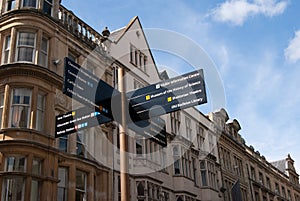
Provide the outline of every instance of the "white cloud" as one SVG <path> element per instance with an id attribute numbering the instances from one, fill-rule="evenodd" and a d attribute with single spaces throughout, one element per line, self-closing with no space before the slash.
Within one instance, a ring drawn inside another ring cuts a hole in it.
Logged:
<path id="1" fill-rule="evenodd" d="M 216 8 L 213 10 L 211 14 L 214 20 L 222 22 L 227 22 L 231 23 L 235 25 L 243 25 L 244 22 L 251 16 L 257 15 L 258 14 L 262 14 L 266 16 L 271 17 L 283 13 L 288 3 L 286 0 L 283 0 L 279 2 L 276 0 L 255 0 L 251 2 L 247 0 L 227 0 L 227 1 L 221 4 Z"/>
<path id="2" fill-rule="evenodd" d="M 295 31 L 295 37 L 290 41 L 289 45 L 285 50 L 285 56 L 288 61 L 293 63 L 299 60 L 300 58 L 300 31 L 299 29 L 296 33 Z"/>

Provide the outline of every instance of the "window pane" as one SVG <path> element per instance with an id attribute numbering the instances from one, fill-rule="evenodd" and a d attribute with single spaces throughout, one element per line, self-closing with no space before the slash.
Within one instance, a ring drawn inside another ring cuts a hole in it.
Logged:
<path id="1" fill-rule="evenodd" d="M 44 12 L 50 15 L 52 14 L 52 0 L 46 0 L 44 1 L 43 10 Z"/>
<path id="2" fill-rule="evenodd" d="M 3 50 L 3 58 L 2 63 L 8 63 L 10 49 L 11 37 L 10 35 L 9 35 L 5 37 L 5 40 Z"/>
<path id="3" fill-rule="evenodd" d="M 39 93 L 37 100 L 37 111 L 36 124 L 36 128 L 38 131 L 42 131 L 44 128 L 44 119 L 45 103 L 45 96 L 40 94 Z"/>
<path id="4" fill-rule="evenodd" d="M 68 172 L 66 168 L 59 168 L 58 171 L 58 179 L 60 180 L 58 184 L 58 189 L 57 200 L 62 201 L 66 201 L 67 199 L 67 195 L 68 179 Z"/>
<path id="5" fill-rule="evenodd" d="M 6 158 L 6 171 L 9 172 L 25 172 L 25 164 L 26 158 L 23 156 L 11 156 Z"/>
<path id="6" fill-rule="evenodd" d="M 21 88 L 19 89 L 13 89 L 13 90 L 12 94 L 13 98 L 11 106 L 11 115 L 10 117 L 11 127 L 28 127 L 29 125 L 30 113 L 30 109 L 31 89 Z"/>
<path id="7" fill-rule="evenodd" d="M 86 178 L 87 176 L 85 172 L 80 171 L 76 171 L 76 199 L 74 200 L 79 201 L 85 201 L 86 199 Z"/>
<path id="8" fill-rule="evenodd" d="M 23 32 L 21 32 L 19 33 L 18 46 L 34 46 L 35 38 L 35 34 L 33 33 Z"/>
<path id="9" fill-rule="evenodd" d="M 40 65 L 44 67 L 48 67 L 48 39 L 43 37 L 41 46 L 41 50 L 39 52 L 39 63 L 38 61 L 39 65 Z"/>
<path id="10" fill-rule="evenodd" d="M 15 5 L 16 1 L 14 0 L 6 0 L 6 11 L 9 11 L 14 9 L 15 7 Z"/>
<path id="11" fill-rule="evenodd" d="M 17 61 L 24 61 L 33 62 L 34 60 L 35 39 L 35 33 L 25 32 L 19 32 L 18 36 L 17 49 Z"/>
<path id="12" fill-rule="evenodd" d="M 30 201 L 38 201 L 40 200 L 40 196 L 38 195 L 40 195 L 40 191 L 39 186 L 40 186 L 40 182 L 36 180 L 32 180 L 31 187 L 31 192 Z"/>
<path id="13" fill-rule="evenodd" d="M 32 169 L 32 173 L 37 175 L 41 175 L 41 170 L 42 164 L 41 159 L 33 159 Z"/>
<path id="14" fill-rule="evenodd" d="M 36 0 L 23 0 L 23 7 L 31 7 L 36 8 Z"/>
<path id="15" fill-rule="evenodd" d="M 1 130 L 2 121 L 2 117 L 4 102 L 4 93 L 2 92 L 0 92 L 0 128 Z"/>
<path id="16" fill-rule="evenodd" d="M 60 137 L 59 140 L 59 150 L 62 151 L 67 152 L 67 150 L 68 138 L 66 137 Z"/>
<path id="17" fill-rule="evenodd" d="M 2 200 L 7 201 L 23 201 L 24 195 L 24 179 L 20 177 L 15 177 L 17 178 L 6 178 L 3 180 L 2 193 Z"/>

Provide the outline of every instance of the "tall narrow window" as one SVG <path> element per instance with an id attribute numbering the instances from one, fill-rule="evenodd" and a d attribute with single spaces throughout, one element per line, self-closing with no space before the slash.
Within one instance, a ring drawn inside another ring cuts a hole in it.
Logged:
<path id="1" fill-rule="evenodd" d="M 13 178 L 5 178 L 3 179 L 2 192 L 2 201 L 24 201 L 24 197 L 25 185 L 24 178 L 20 177 L 17 177 Z"/>
<path id="2" fill-rule="evenodd" d="M 41 175 L 42 167 L 42 160 L 38 158 L 34 158 L 33 161 L 31 170 L 32 172 L 32 174 L 39 175 Z"/>
<path id="3" fill-rule="evenodd" d="M 42 40 L 41 44 L 41 48 L 39 56 L 39 65 L 40 65 L 47 68 L 48 66 L 48 43 L 49 43 L 47 38 L 43 37 Z"/>
<path id="4" fill-rule="evenodd" d="M 30 201 L 39 201 L 40 199 L 40 190 L 41 182 L 35 179 L 32 179 L 31 186 L 31 190 Z"/>
<path id="5" fill-rule="evenodd" d="M 188 140 L 193 140 L 191 138 L 192 132 L 191 123 L 191 119 L 187 117 L 185 118 L 186 128 L 186 136 Z"/>
<path id="6" fill-rule="evenodd" d="M 1 130 L 2 121 L 2 117 L 4 105 L 4 93 L 2 92 L 0 92 L 0 128 Z"/>
<path id="7" fill-rule="evenodd" d="M 14 9 L 16 4 L 16 0 L 6 0 L 6 6 L 5 11 L 9 11 Z"/>
<path id="8" fill-rule="evenodd" d="M 36 35 L 35 33 L 27 32 L 20 32 L 18 33 L 17 50 L 17 61 L 23 61 L 30 62 L 34 62 L 35 48 L 35 41 Z"/>
<path id="9" fill-rule="evenodd" d="M 29 7 L 36 8 L 37 6 L 37 0 L 23 0 L 22 7 Z"/>
<path id="10" fill-rule="evenodd" d="M 87 191 L 86 190 L 87 174 L 84 172 L 77 170 L 76 173 L 76 196 L 75 200 L 78 201 L 86 201 L 86 196 L 87 198 L 86 193 Z"/>
<path id="11" fill-rule="evenodd" d="M 179 146 L 177 145 L 173 147 L 173 152 L 174 168 L 174 173 L 175 175 L 180 174 L 180 157 Z"/>
<path id="12" fill-rule="evenodd" d="M 5 64 L 9 62 L 9 54 L 10 50 L 11 36 L 9 35 L 8 34 L 5 38 L 3 49 L 3 54 L 2 63 Z"/>
<path id="13" fill-rule="evenodd" d="M 67 168 L 65 168 L 59 167 L 58 172 L 58 177 L 59 181 L 58 185 L 57 200 L 62 201 L 67 201 L 67 197 L 68 181 L 68 172 Z"/>
<path id="14" fill-rule="evenodd" d="M 17 89 L 13 89 L 12 96 L 11 110 L 10 121 L 11 127 L 24 128 L 28 128 L 29 126 L 30 114 L 31 94 L 32 93 L 30 89 L 23 88 L 19 88 Z"/>
<path id="15" fill-rule="evenodd" d="M 143 140 L 141 138 L 137 138 L 136 141 L 136 152 L 137 156 L 142 156 L 143 152 Z"/>
<path id="16" fill-rule="evenodd" d="M 36 129 L 39 131 L 43 131 L 44 127 L 44 119 L 45 103 L 45 96 L 42 94 L 38 94 L 37 99 L 37 107 L 36 124 Z"/>
<path id="17" fill-rule="evenodd" d="M 78 156 L 80 156 L 85 157 L 86 155 L 85 145 L 86 139 L 86 133 L 85 135 L 84 131 L 79 131 L 77 134 L 77 139 L 76 152 Z"/>
<path id="18" fill-rule="evenodd" d="M 43 9 L 43 11 L 49 15 L 53 14 L 52 13 L 52 4 L 53 4 L 52 0 L 44 0 Z"/>
<path id="19" fill-rule="evenodd" d="M 205 161 L 200 161 L 200 166 L 201 176 L 202 182 L 202 186 L 208 186 L 207 180 L 207 176 L 206 167 Z"/>

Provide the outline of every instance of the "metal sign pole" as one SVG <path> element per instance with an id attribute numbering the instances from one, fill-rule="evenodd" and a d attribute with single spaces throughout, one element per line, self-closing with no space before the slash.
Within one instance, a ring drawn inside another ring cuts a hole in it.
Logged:
<path id="1" fill-rule="evenodd" d="M 122 118 L 121 123 L 119 126 L 120 148 L 120 169 L 121 197 L 121 201 L 129 201 L 130 199 L 129 194 L 130 196 L 129 187 L 129 172 L 128 165 L 129 161 L 128 154 L 128 138 L 126 132 L 126 92 L 125 81 L 124 77 L 125 71 L 123 67 L 119 67 L 118 70 L 118 80 L 119 90 L 121 94 L 121 114 Z"/>

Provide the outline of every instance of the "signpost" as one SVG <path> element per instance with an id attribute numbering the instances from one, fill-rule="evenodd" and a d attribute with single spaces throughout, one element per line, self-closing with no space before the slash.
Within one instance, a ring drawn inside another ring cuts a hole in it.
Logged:
<path id="1" fill-rule="evenodd" d="M 125 201 L 129 200 L 129 187 L 128 183 L 129 179 L 128 170 L 128 141 L 126 133 L 126 127 L 133 130 L 138 134 L 147 137 L 163 146 L 167 145 L 165 125 L 164 121 L 158 116 L 201 104 L 208 102 L 207 100 L 203 72 L 202 70 L 192 72 L 139 89 L 126 93 L 124 79 L 124 68 L 118 68 L 118 80 L 120 92 L 116 90 L 105 82 L 99 79 L 94 75 L 66 57 L 65 63 L 63 93 L 85 105 L 88 106 L 80 109 L 71 111 L 61 115 L 56 116 L 56 122 L 55 137 L 58 137 L 115 120 L 119 122 L 120 134 L 120 166 L 121 188 L 121 200 Z M 114 118 L 112 111 L 112 103 L 120 113 L 118 118 Z M 126 116 L 128 110 L 130 118 Z M 127 100 L 129 104 L 129 109 L 126 104 Z"/>

